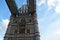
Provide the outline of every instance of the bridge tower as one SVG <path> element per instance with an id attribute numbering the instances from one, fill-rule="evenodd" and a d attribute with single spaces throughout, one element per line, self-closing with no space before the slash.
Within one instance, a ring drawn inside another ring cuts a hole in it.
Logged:
<path id="1" fill-rule="evenodd" d="M 8 25 L 8 27 L 4 37 L 4 40 L 40 40 L 40 36 L 39 33 L 40 35 L 38 28 L 37 16 L 36 11 L 36 0 L 27 0 L 27 4 L 22 5 L 22 7 L 18 9 L 16 4 L 15 1 L 16 0 L 5 0 L 7 4 L 9 9 L 10 9 L 11 12 L 10 21 Z"/>

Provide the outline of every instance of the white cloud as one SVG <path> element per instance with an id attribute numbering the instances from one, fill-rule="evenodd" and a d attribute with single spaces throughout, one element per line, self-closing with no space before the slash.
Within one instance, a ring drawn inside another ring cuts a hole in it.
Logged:
<path id="1" fill-rule="evenodd" d="M 40 36 L 41 40 L 60 40 L 60 17 L 59 19 L 60 15 L 59 17 L 58 14 L 55 13 L 60 13 L 60 0 L 46 0 L 48 1 L 44 0 L 40 1 L 42 0 L 38 1 L 36 2 L 38 2 L 37 5 L 40 6 L 43 4 L 46 4 L 47 1 L 47 3 L 46 7 L 47 5 L 49 10 L 48 10 L 44 13 L 46 14 L 42 14 L 45 15 L 40 19 L 39 20 L 39 26 L 40 26 L 41 38 Z M 50 8 L 51 10 L 54 6 L 55 10 L 54 8 L 55 12 L 50 15 L 49 13 Z M 48 12 L 48 13 L 47 14 L 47 12 Z M 45 24 L 46 24 L 46 25 L 45 26 Z M 42 28 L 42 29 L 41 30 L 41 28 Z"/>
<path id="2" fill-rule="evenodd" d="M 57 20 L 50 24 L 49 27 L 60 28 L 60 19 L 57 19 Z"/>
<path id="3" fill-rule="evenodd" d="M 60 40 L 60 17 L 59 19 L 60 16 L 57 16 L 59 15 L 54 13 L 49 16 L 45 15 L 46 16 L 42 17 L 42 20 L 41 18 L 39 23 L 42 23 L 40 25 L 40 29 L 42 27 L 43 29 L 44 30 L 41 29 L 40 33 L 41 31 L 41 40 Z M 49 15 L 49 14 L 48 13 L 48 15 Z M 52 20 L 53 20 L 53 21 L 52 22 Z M 46 24 L 46 22 L 47 22 L 47 23 Z M 42 26 L 41 26 L 41 25 L 42 25 Z"/>
<path id="4" fill-rule="evenodd" d="M 8 26 L 9 20 L 7 19 L 2 19 L 2 22 L 0 24 L 0 32 L 4 34 L 5 34 L 6 30 L 6 29 Z"/>
<path id="5" fill-rule="evenodd" d="M 2 21 L 0 21 L 0 40 L 3 40 L 3 36 L 5 35 L 6 29 L 8 25 L 9 21 L 8 19 L 2 19 Z"/>
<path id="6" fill-rule="evenodd" d="M 48 4 L 47 2 L 48 6 L 49 11 L 52 7 L 55 7 L 55 11 L 56 13 L 60 13 L 60 0 L 48 0 Z"/>
<path id="7" fill-rule="evenodd" d="M 55 34 L 59 34 L 60 36 L 60 30 L 59 30 L 55 32 L 57 33 Z"/>
<path id="8" fill-rule="evenodd" d="M 39 8 L 42 4 L 46 4 L 47 7 L 48 5 L 48 10 L 49 10 L 54 7 L 55 8 L 55 12 L 58 13 L 60 13 L 60 0 L 37 0 L 37 6 L 39 6 Z"/>
<path id="9" fill-rule="evenodd" d="M 48 0 L 47 2 L 49 3 L 47 3 L 49 8 L 54 7 L 56 6 L 55 2 L 56 4 L 56 0 Z"/>
<path id="10" fill-rule="evenodd" d="M 3 19 L 2 21 L 2 25 L 6 27 L 8 26 L 9 20 L 7 19 Z"/>
<path id="11" fill-rule="evenodd" d="M 55 21 L 49 25 L 46 32 L 47 32 L 46 34 L 47 38 L 46 36 L 47 40 L 60 40 L 60 19 L 59 19 Z"/>
<path id="12" fill-rule="evenodd" d="M 0 38 L 0 40 L 3 40 L 3 38 Z"/>
<path id="13" fill-rule="evenodd" d="M 60 6 L 57 6 L 55 10 L 57 12 L 55 13 L 60 13 Z"/>
<path id="14" fill-rule="evenodd" d="M 46 0 L 37 0 L 37 6 L 41 6 L 41 5 L 46 3 Z"/>
<path id="15" fill-rule="evenodd" d="M 60 13 L 60 0 L 57 0 L 57 4 L 56 9 L 55 8 L 56 13 Z"/>

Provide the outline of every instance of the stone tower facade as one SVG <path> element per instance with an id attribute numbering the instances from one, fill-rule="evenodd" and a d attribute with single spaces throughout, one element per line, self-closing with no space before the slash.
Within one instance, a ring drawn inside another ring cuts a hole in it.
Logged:
<path id="1" fill-rule="evenodd" d="M 30 10 L 28 10 L 29 9 L 28 7 L 28 5 L 25 4 L 19 10 L 16 9 L 17 7 L 14 5 L 13 4 L 15 4 L 15 2 L 14 1 L 11 1 L 9 0 L 9 2 L 8 1 L 6 1 L 8 3 L 8 5 L 12 14 L 11 14 L 10 21 L 4 38 L 4 40 L 40 40 L 40 35 L 39 35 L 40 34 L 38 29 L 37 15 L 35 11 L 34 12 L 30 9 Z M 11 4 L 11 2 L 13 3 Z M 15 7 L 15 9 L 13 7 Z M 11 9 L 12 7 L 13 9 Z M 10 2 L 10 3 L 9 2 Z M 9 5 L 10 4 L 10 5 Z M 12 6 L 11 5 L 12 5 Z M 31 10 L 31 11 L 30 11 Z M 16 13 L 17 13 L 17 14 Z"/>

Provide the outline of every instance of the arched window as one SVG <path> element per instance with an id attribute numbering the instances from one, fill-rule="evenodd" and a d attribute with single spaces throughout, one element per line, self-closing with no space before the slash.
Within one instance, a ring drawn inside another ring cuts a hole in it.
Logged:
<path id="1" fill-rule="evenodd" d="M 11 37 L 9 37 L 8 40 L 13 40 L 13 38 Z"/>
<path id="2" fill-rule="evenodd" d="M 30 33 L 30 31 L 31 30 L 27 29 L 27 33 Z"/>
<path id="3" fill-rule="evenodd" d="M 25 33 L 25 29 L 20 29 L 19 32 L 20 34 L 24 34 Z"/>
<path id="4" fill-rule="evenodd" d="M 18 30 L 15 30 L 14 34 L 17 34 L 18 32 Z"/>
<path id="5" fill-rule="evenodd" d="M 31 37 L 30 40 L 35 40 L 35 38 L 33 37 Z"/>
<path id="6" fill-rule="evenodd" d="M 26 26 L 26 22 L 24 18 L 22 19 L 21 20 L 21 24 L 20 25 L 21 27 L 25 27 Z"/>

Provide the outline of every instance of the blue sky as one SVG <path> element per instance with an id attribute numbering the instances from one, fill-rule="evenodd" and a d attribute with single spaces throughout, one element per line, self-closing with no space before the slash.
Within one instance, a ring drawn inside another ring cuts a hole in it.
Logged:
<path id="1" fill-rule="evenodd" d="M 37 12 L 37 16 L 38 22 L 40 24 L 38 24 L 40 35 L 41 36 L 40 39 L 43 40 L 60 40 L 60 0 L 38 0 L 36 1 L 37 3 L 37 10 L 36 8 Z M 7 24 L 8 25 L 11 13 L 10 12 L 5 1 L 6 0 L 0 0 L 0 40 L 3 40 L 3 38 L 5 34 L 7 28 Z M 25 2 L 22 1 L 22 0 L 18 1 L 20 0 L 16 0 L 16 2 L 18 6 L 18 8 L 22 7 L 20 6 L 22 2 L 22 4 L 23 4 L 27 1 L 25 0 L 24 0 Z M 21 2 L 21 3 L 20 3 L 20 2 Z"/>

